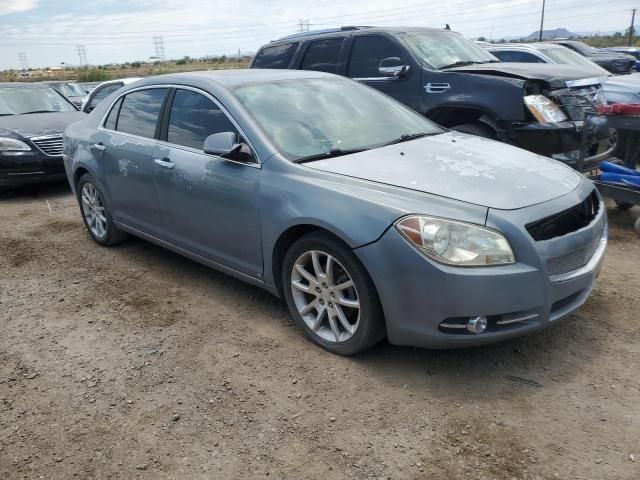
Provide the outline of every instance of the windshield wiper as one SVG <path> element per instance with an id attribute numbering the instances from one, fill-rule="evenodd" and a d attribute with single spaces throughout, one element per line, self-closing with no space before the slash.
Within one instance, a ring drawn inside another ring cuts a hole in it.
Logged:
<path id="1" fill-rule="evenodd" d="M 32 111 L 20 113 L 23 115 L 26 114 L 45 113 L 58 113 L 57 111 L 51 110 L 35 110 L 37 111 Z"/>
<path id="2" fill-rule="evenodd" d="M 470 65 L 482 63 L 484 62 L 470 61 L 458 61 L 451 64 L 440 67 L 438 68 L 441 69 L 445 69 Z"/>
<path id="3" fill-rule="evenodd" d="M 326 152 L 318 154 L 311 155 L 304 157 L 299 158 L 293 161 L 295 163 L 303 163 L 325 159 L 348 155 L 358 153 L 367 150 L 365 147 L 360 149 L 353 149 L 349 150 L 337 149 L 332 149 Z"/>
<path id="4" fill-rule="evenodd" d="M 421 133 L 404 134 L 397 138 L 391 141 L 384 144 L 383 146 L 387 146 L 405 142 L 413 140 L 427 136 L 435 135 L 441 132 L 419 132 Z"/>

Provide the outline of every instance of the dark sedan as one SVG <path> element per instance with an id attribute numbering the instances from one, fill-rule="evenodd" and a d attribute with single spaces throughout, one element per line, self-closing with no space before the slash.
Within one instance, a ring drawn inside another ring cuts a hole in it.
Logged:
<path id="1" fill-rule="evenodd" d="M 42 84 L 0 83 L 0 187 L 65 179 L 65 174 L 62 159 L 62 133 L 66 127 L 84 116 L 70 101 L 53 88 Z"/>
<path id="2" fill-rule="evenodd" d="M 562 45 L 575 51 L 581 55 L 596 63 L 610 72 L 616 74 L 627 74 L 633 72 L 635 68 L 636 60 L 633 56 L 621 53 L 613 52 L 602 52 L 580 41 L 568 40 L 555 40 L 548 43 L 554 43 Z"/>

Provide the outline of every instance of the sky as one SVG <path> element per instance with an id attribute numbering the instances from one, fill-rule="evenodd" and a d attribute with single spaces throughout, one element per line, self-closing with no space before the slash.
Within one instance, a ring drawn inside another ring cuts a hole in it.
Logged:
<path id="1" fill-rule="evenodd" d="M 447 22 L 453 29 L 473 38 L 481 36 L 494 39 L 525 36 L 539 29 L 542 0 L 445 0 L 428 2 L 416 0 L 325 0 L 321 1 L 279 0 L 0 0 L 0 69 L 21 68 L 20 53 L 24 53 L 29 67 L 36 68 L 64 64 L 79 65 L 77 45 L 83 45 L 88 63 L 94 65 L 116 62 L 146 60 L 155 55 L 154 37 L 161 35 L 166 58 L 198 57 L 202 56 L 254 52 L 264 43 L 297 31 L 300 20 L 309 21 L 313 30 L 343 25 L 420 26 L 444 27 Z M 545 29 L 566 28 L 573 32 L 622 31 L 630 25 L 632 8 L 640 5 L 636 0 L 546 0 Z"/>

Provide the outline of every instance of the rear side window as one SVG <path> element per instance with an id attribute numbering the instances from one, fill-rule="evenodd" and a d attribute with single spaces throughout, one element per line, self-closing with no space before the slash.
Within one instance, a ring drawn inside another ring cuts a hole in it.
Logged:
<path id="1" fill-rule="evenodd" d="M 104 124 L 104 128 L 112 130 L 116 130 L 117 120 L 118 113 L 122 102 L 122 98 L 120 98 L 113 106 Z"/>
<path id="2" fill-rule="evenodd" d="M 165 88 L 154 88 L 133 92 L 125 96 L 122 104 L 117 122 L 117 131 L 136 135 L 149 138 L 154 138 L 158 118 L 167 89 Z"/>
<path id="3" fill-rule="evenodd" d="M 255 57 L 252 67 L 255 68 L 286 69 L 289 65 L 298 47 L 299 43 L 290 43 L 292 44 L 287 44 L 263 48 Z"/>
<path id="4" fill-rule="evenodd" d="M 177 90 L 171 107 L 167 135 L 167 142 L 202 150 L 205 138 L 211 134 L 230 131 L 237 132 L 236 128 L 226 115 L 213 101 L 201 94 L 187 90 Z"/>
<path id="5" fill-rule="evenodd" d="M 527 52 L 509 51 L 495 51 L 491 53 L 502 61 L 507 62 L 534 63 L 545 63 L 544 61 L 535 55 Z"/>
<path id="6" fill-rule="evenodd" d="M 123 83 L 117 83 L 115 84 L 107 85 L 99 89 L 92 98 L 89 104 L 89 108 L 92 109 L 109 95 L 117 90 L 122 87 Z"/>
<path id="7" fill-rule="evenodd" d="M 406 63 L 406 56 L 403 49 L 386 37 L 380 36 L 357 36 L 354 41 L 350 57 L 348 76 L 352 78 L 369 78 L 382 76 L 379 71 L 379 65 L 382 60 L 389 57 L 397 57 Z"/>
<path id="8" fill-rule="evenodd" d="M 337 67 L 341 49 L 343 42 L 343 38 L 334 38 L 315 41 L 311 43 L 306 52 L 301 68 L 304 70 L 310 70 L 321 71 L 331 73 L 337 73 Z"/>

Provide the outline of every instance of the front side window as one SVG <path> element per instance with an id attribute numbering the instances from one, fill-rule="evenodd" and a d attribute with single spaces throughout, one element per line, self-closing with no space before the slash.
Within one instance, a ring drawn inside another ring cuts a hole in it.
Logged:
<path id="1" fill-rule="evenodd" d="M 190 147 L 195 149 L 202 150 L 206 137 L 212 134 L 231 131 L 237 133 L 237 129 L 222 110 L 211 100 L 203 95 L 189 90 L 177 90 L 172 105 L 170 113 L 167 134 L 167 142 L 175 144 Z"/>
<path id="2" fill-rule="evenodd" d="M 91 100 L 89 104 L 89 108 L 93 109 L 103 100 L 112 93 L 122 87 L 122 83 L 113 84 L 107 85 L 97 90 Z"/>
<path id="3" fill-rule="evenodd" d="M 287 44 L 263 48 L 256 56 L 253 62 L 252 68 L 285 69 L 288 67 L 299 44 L 297 43 L 290 43 L 292 44 Z"/>
<path id="4" fill-rule="evenodd" d="M 333 150 L 362 150 L 379 147 L 406 135 L 442 133 L 442 129 L 398 102 L 370 88 L 344 78 L 324 78 L 257 83 L 238 86 L 233 89 L 234 94 L 283 156 L 291 160 L 328 153 Z"/>
<path id="5" fill-rule="evenodd" d="M 466 65 L 496 62 L 496 58 L 474 42 L 463 36 L 453 32 L 433 30 L 433 31 L 412 32 L 403 35 L 402 37 L 417 56 L 429 65 L 437 69 Z"/>
<path id="6" fill-rule="evenodd" d="M 8 115 L 53 112 L 69 112 L 78 110 L 73 105 L 56 90 L 52 87 L 32 88 L 10 87 L 0 88 L 0 116 Z"/>
<path id="7" fill-rule="evenodd" d="M 352 78 L 366 78 L 381 77 L 379 70 L 380 62 L 384 59 L 390 57 L 396 57 L 401 59 L 401 61 L 406 62 L 406 57 L 402 48 L 387 38 L 382 36 L 357 36 L 354 41 L 350 57 L 348 72 L 348 76 Z"/>
<path id="8" fill-rule="evenodd" d="M 158 118 L 167 89 L 165 88 L 151 88 L 130 93 L 125 96 L 122 104 L 117 122 L 116 130 L 120 132 L 132 134 L 148 138 L 154 138 Z"/>
<path id="9" fill-rule="evenodd" d="M 111 110 L 108 115 L 107 119 L 106 119 L 103 127 L 112 130 L 117 130 L 117 121 L 118 115 L 120 108 L 120 106 L 123 100 L 121 97 L 113 106 Z"/>
<path id="10" fill-rule="evenodd" d="M 337 73 L 337 67 L 341 49 L 343 42 L 343 38 L 334 38 L 315 41 L 310 44 L 305 55 L 301 69 L 307 70 L 321 71 L 331 73 Z"/>

